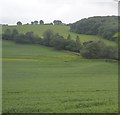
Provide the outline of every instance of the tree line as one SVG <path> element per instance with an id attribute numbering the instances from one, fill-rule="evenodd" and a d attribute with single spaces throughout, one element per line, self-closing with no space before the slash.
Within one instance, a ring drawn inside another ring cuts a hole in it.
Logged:
<path id="1" fill-rule="evenodd" d="M 92 17 L 83 19 L 74 23 L 70 25 L 70 30 L 77 33 L 81 34 L 85 34 L 98 35 L 105 38 L 109 40 L 116 41 L 118 40 L 118 37 L 114 37 L 114 36 L 118 31 L 118 16 L 95 16 L 97 17 Z"/>
<path id="2" fill-rule="evenodd" d="M 44 21 L 42 20 L 39 21 L 35 20 L 36 21 L 32 21 L 31 24 L 32 25 L 39 25 L 37 24 L 45 25 L 43 24 L 48 25 L 54 25 L 52 24 L 57 25 L 62 25 L 63 24 L 61 20 L 54 20 L 53 22 L 49 23 L 44 23 Z M 18 20 L 17 25 L 22 25 L 22 23 L 23 22 L 19 21 Z M 25 24 L 28 25 L 29 25 L 29 23 Z"/>
<path id="3" fill-rule="evenodd" d="M 23 33 L 19 33 L 16 29 L 10 30 L 11 29 L 6 29 L 2 35 L 2 39 L 7 40 L 11 40 L 15 42 L 15 43 L 24 44 L 36 44 L 43 45 L 48 47 L 52 47 L 57 50 L 66 50 L 79 53 L 81 55 L 85 58 L 92 59 L 114 59 L 118 60 L 118 48 L 116 45 L 115 47 L 111 46 L 106 46 L 103 42 L 99 41 L 97 42 L 91 41 L 85 42 L 82 44 L 79 36 L 76 36 L 76 40 L 72 40 L 70 33 L 66 38 L 65 38 L 57 33 L 55 33 L 51 30 L 49 30 L 45 31 L 42 38 L 36 35 L 32 32 L 28 32 L 24 34 Z"/>

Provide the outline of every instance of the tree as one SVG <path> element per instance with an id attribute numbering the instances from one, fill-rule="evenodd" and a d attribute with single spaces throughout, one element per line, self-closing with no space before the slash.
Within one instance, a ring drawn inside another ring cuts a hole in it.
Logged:
<path id="1" fill-rule="evenodd" d="M 16 36 L 15 42 L 21 44 L 31 44 L 31 43 L 30 39 L 25 36 L 27 35 L 21 34 L 20 34 Z"/>
<path id="2" fill-rule="evenodd" d="M 104 49 L 104 51 L 102 53 L 102 57 L 108 59 L 117 59 L 118 61 L 118 47 L 108 46 L 107 45 Z"/>
<path id="3" fill-rule="evenodd" d="M 65 39 L 57 33 L 57 35 L 56 33 L 51 41 L 50 40 L 50 45 L 56 49 L 59 50 L 63 50 L 65 46 Z"/>
<path id="4" fill-rule="evenodd" d="M 82 50 L 81 51 L 81 55 L 86 58 L 93 58 L 93 59 L 97 58 L 101 58 L 101 55 L 103 51 L 102 49 L 104 49 L 101 47 L 105 46 L 100 42 L 91 42 L 83 46 Z"/>
<path id="5" fill-rule="evenodd" d="M 54 36 L 54 32 L 53 31 L 49 29 L 50 30 L 45 31 L 43 35 L 43 37 L 42 44 L 48 46 L 50 46 L 50 42 L 53 38 Z"/>
<path id="6" fill-rule="evenodd" d="M 25 34 L 26 38 L 28 38 L 30 43 L 33 44 L 40 44 L 41 42 L 41 38 L 36 35 L 34 35 L 34 32 L 28 32 Z"/>
<path id="7" fill-rule="evenodd" d="M 55 20 L 53 21 L 54 25 L 58 25 L 62 24 L 62 21 L 60 20 Z"/>
<path id="8" fill-rule="evenodd" d="M 34 25 L 34 22 L 31 22 L 31 25 Z"/>
<path id="9" fill-rule="evenodd" d="M 38 23 L 38 21 L 35 20 L 34 23 L 36 26 Z"/>
<path id="10" fill-rule="evenodd" d="M 12 34 L 12 39 L 13 39 L 20 33 L 15 29 L 13 29 Z"/>
<path id="11" fill-rule="evenodd" d="M 25 35 L 26 38 L 28 38 L 29 42 L 33 44 L 35 43 L 35 39 L 34 34 L 33 32 L 27 32 Z"/>
<path id="12" fill-rule="evenodd" d="M 76 52 L 76 42 L 73 40 L 67 39 L 65 45 L 65 49 L 71 51 Z"/>
<path id="13" fill-rule="evenodd" d="M 9 40 L 13 39 L 12 38 L 12 31 L 10 29 L 6 29 L 2 35 L 2 39 Z"/>
<path id="14" fill-rule="evenodd" d="M 22 22 L 18 21 L 17 24 L 18 25 L 22 25 Z"/>
<path id="15" fill-rule="evenodd" d="M 44 24 L 44 22 L 45 21 L 41 20 L 40 19 L 39 24 Z"/>
<path id="16" fill-rule="evenodd" d="M 14 34 L 14 39 L 13 39 L 16 43 L 25 44 L 41 44 L 41 38 L 33 34 L 35 33 L 32 32 L 28 32 L 25 34 L 21 34 L 17 33 L 19 34 Z M 16 32 L 15 31 L 15 33 L 16 33 Z"/>
<path id="17" fill-rule="evenodd" d="M 79 52 L 80 52 L 81 46 L 81 44 L 79 36 L 77 36 L 76 39 L 76 51 Z"/>
<path id="18" fill-rule="evenodd" d="M 83 45 L 82 52 L 81 50 L 81 55 L 86 58 L 90 58 L 95 59 L 99 58 L 106 59 L 117 59 L 118 61 L 118 47 L 108 46 L 106 46 L 103 42 L 99 41 L 97 42 L 88 42 L 87 44 Z"/>

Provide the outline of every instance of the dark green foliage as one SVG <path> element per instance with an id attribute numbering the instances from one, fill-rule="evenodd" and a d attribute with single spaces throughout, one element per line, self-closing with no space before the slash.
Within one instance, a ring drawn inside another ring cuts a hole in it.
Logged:
<path id="1" fill-rule="evenodd" d="M 67 43 L 66 44 L 65 49 L 70 51 L 77 52 L 76 43 L 74 40 L 66 40 Z"/>
<path id="2" fill-rule="evenodd" d="M 32 43 L 35 43 L 35 38 L 33 32 L 27 32 L 25 35 L 28 40 Z"/>
<path id="3" fill-rule="evenodd" d="M 29 39 L 31 44 L 41 43 L 40 42 L 41 39 L 37 36 L 35 36 L 33 32 L 27 32 L 25 35 L 27 39 Z"/>
<path id="4" fill-rule="evenodd" d="M 106 24 L 102 25 L 99 29 L 98 34 L 99 35 L 107 39 L 114 41 L 115 41 L 117 40 L 113 37 L 116 32 L 117 34 L 118 30 L 117 23 L 115 24 L 113 23 L 112 25 L 108 24 Z"/>
<path id="5" fill-rule="evenodd" d="M 80 46 L 78 45 L 82 45 L 80 43 L 80 41 L 78 37 L 76 40 L 77 41 L 71 40 L 71 36 L 69 34 L 67 38 L 68 39 L 64 39 L 64 37 L 59 35 L 58 33 L 56 34 L 52 31 L 50 30 L 48 30 L 44 33 L 42 41 L 42 45 L 50 46 L 53 47 L 58 50 L 67 50 L 75 52 L 80 52 Z"/>
<path id="6" fill-rule="evenodd" d="M 2 39 L 9 40 L 13 40 L 15 36 L 19 34 L 17 30 L 15 29 L 14 28 L 12 32 L 10 29 L 6 29 L 2 35 Z"/>
<path id="7" fill-rule="evenodd" d="M 80 52 L 81 46 L 80 40 L 79 36 L 76 37 L 76 41 L 72 40 L 70 34 L 67 36 L 66 42 L 65 49 L 70 51 L 79 52 Z"/>
<path id="8" fill-rule="evenodd" d="M 45 21 L 41 20 L 40 19 L 39 24 L 44 24 L 44 22 Z"/>
<path id="9" fill-rule="evenodd" d="M 62 24 L 62 21 L 60 20 L 55 20 L 53 21 L 54 25 L 58 25 Z"/>
<path id="10" fill-rule="evenodd" d="M 12 34 L 12 38 L 15 39 L 13 38 L 19 34 L 17 30 L 15 29 L 13 29 Z"/>
<path id="11" fill-rule="evenodd" d="M 104 60 L 104 58 L 107 59 L 118 59 L 118 47 L 107 46 L 106 47 L 104 43 L 99 41 L 100 42 L 89 42 L 83 45 L 83 47 L 81 51 L 81 55 L 86 58 L 93 59 L 103 58 Z"/>
<path id="12" fill-rule="evenodd" d="M 17 24 L 18 25 L 22 25 L 22 22 L 18 21 Z"/>
<path id="13" fill-rule="evenodd" d="M 34 25 L 34 22 L 31 22 L 31 25 Z"/>
<path id="14" fill-rule="evenodd" d="M 83 43 L 84 46 L 94 41 L 88 41 Z"/>
<path id="15" fill-rule="evenodd" d="M 25 44 L 30 44 L 32 42 L 23 34 L 18 34 L 20 35 L 16 35 L 14 38 L 14 40 L 16 43 Z"/>
<path id="16" fill-rule="evenodd" d="M 80 50 L 82 47 L 79 36 L 77 36 L 76 39 L 76 51 L 79 52 L 80 52 Z"/>
<path id="17" fill-rule="evenodd" d="M 2 35 L 2 39 L 9 40 L 13 39 L 12 38 L 12 31 L 10 29 L 6 29 Z"/>
<path id="18" fill-rule="evenodd" d="M 86 18 L 79 21 L 75 23 L 71 24 L 71 31 L 81 34 L 88 34 L 95 35 L 99 35 L 107 39 L 115 41 L 114 37 L 113 36 L 114 34 L 118 32 L 118 17 L 116 16 L 103 16 L 103 17 L 98 16 L 96 17 L 91 17 L 87 19 Z"/>
<path id="19" fill-rule="evenodd" d="M 53 25 L 53 23 L 46 23 L 43 25 Z"/>
<path id="20" fill-rule="evenodd" d="M 58 50 L 63 50 L 65 46 L 65 40 L 62 35 L 61 37 L 59 34 L 55 34 L 53 38 L 50 42 L 50 46 L 51 46 Z"/>
<path id="21" fill-rule="evenodd" d="M 41 42 L 41 37 L 40 39 L 37 35 L 36 37 L 33 32 L 28 32 L 25 34 L 18 34 L 18 35 L 14 37 L 14 41 L 17 43 L 26 44 L 40 44 Z"/>
<path id="22" fill-rule="evenodd" d="M 6 29 L 2 36 L 2 39 L 8 40 L 12 40 L 16 42 L 16 43 L 27 44 L 37 44 L 35 43 L 40 44 L 41 42 L 41 38 L 37 37 L 39 36 L 34 35 L 34 33 L 32 32 L 28 32 L 25 34 L 19 34 L 17 30 L 15 29 L 14 28 L 12 32 L 10 29 Z"/>
<path id="23" fill-rule="evenodd" d="M 103 55 L 104 58 L 111 59 L 117 59 L 118 60 L 119 59 L 118 54 L 118 47 L 107 46 L 104 50 Z"/>
<path id="24" fill-rule="evenodd" d="M 81 52 L 82 56 L 86 58 L 100 58 L 101 50 L 101 43 L 95 42 L 91 42 L 83 46 L 83 48 Z"/>
<path id="25" fill-rule="evenodd" d="M 38 21 L 35 20 L 34 23 L 36 26 L 38 23 Z"/>
<path id="26" fill-rule="evenodd" d="M 51 46 L 50 43 L 51 40 L 53 39 L 54 33 L 52 30 L 48 30 L 44 32 L 43 37 L 45 39 L 42 40 L 42 44 L 46 46 Z"/>

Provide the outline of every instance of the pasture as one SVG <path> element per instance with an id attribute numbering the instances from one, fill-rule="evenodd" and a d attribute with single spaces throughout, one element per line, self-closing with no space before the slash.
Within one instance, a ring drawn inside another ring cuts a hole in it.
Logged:
<path id="1" fill-rule="evenodd" d="M 68 112 L 75 113 L 103 113 L 118 112 L 118 67 L 117 62 L 107 62 L 104 60 L 99 60 L 95 59 L 91 60 L 85 59 L 70 52 L 62 51 L 57 51 L 47 47 L 35 45 L 25 45 L 15 44 L 9 41 L 3 41 L 3 55 L 2 59 L 3 65 L 2 69 L 3 75 L 3 101 L 2 99 L 3 107 L 3 113 L 9 113 L 7 112 L 15 113 L 13 112 L 20 113 L 24 112 L 33 113 L 41 112 L 60 113 L 70 113 Z M 21 33 L 24 27 L 25 27 L 24 32 L 28 32 L 29 25 L 28 25 L 18 28 Z M 36 33 L 40 33 L 41 36 L 42 30 L 38 32 L 36 28 Z M 69 27 L 65 27 L 67 32 Z M 37 28 L 37 26 L 34 27 Z M 81 37 L 82 40 L 82 34 Z"/>
<path id="2" fill-rule="evenodd" d="M 68 38 L 66 37 L 70 34 L 72 39 L 76 39 L 76 36 L 78 35 L 80 38 L 80 40 L 82 43 L 88 41 L 96 41 L 100 40 L 102 41 L 107 45 L 115 46 L 116 44 L 115 42 L 107 40 L 99 36 L 93 35 L 89 35 L 77 34 L 76 33 L 72 32 L 69 31 L 70 27 L 69 26 L 61 25 L 21 25 L 17 26 L 3 26 L 2 28 L 3 32 L 7 29 L 12 29 L 10 30 L 15 29 L 19 30 L 17 31 L 21 33 L 32 32 L 30 31 L 35 32 L 33 33 L 41 37 L 42 37 L 44 32 L 48 29 L 50 29 L 54 31 L 55 33 L 59 33 L 61 35 L 65 37 L 63 38 Z"/>

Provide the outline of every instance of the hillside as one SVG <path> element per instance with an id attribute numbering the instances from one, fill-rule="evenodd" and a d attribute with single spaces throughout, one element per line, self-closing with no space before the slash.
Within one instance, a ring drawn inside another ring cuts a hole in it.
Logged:
<path id="1" fill-rule="evenodd" d="M 115 35 L 118 31 L 118 16 L 93 16 L 95 17 L 91 17 L 83 19 L 82 19 L 72 24 L 71 23 L 70 29 L 71 31 L 81 34 L 87 34 L 94 35 L 98 35 L 105 38 L 106 39 L 114 41 L 117 41 L 116 37 L 114 37 L 114 33 Z"/>
<path id="2" fill-rule="evenodd" d="M 69 112 L 78 113 L 105 113 L 110 112 L 114 113 L 118 111 L 118 98 L 117 100 L 118 94 L 118 78 L 117 80 L 118 72 L 118 67 L 117 63 L 111 63 L 104 60 L 95 60 L 83 59 L 69 52 L 57 51 L 51 48 L 35 45 L 30 45 L 16 44 L 13 42 L 3 40 L 3 53 L 2 62 L 3 66 L 2 67 L 2 76 L 3 74 L 2 81 L 3 85 L 2 86 L 2 100 L 3 104 L 2 105 L 2 109 L 3 113 L 38 113 L 36 112 L 45 113 L 43 112 L 52 113 L 71 113 Z"/>
<path id="3" fill-rule="evenodd" d="M 35 61 L 39 60 L 41 62 L 45 62 L 45 61 L 49 62 L 60 61 L 66 61 L 73 60 L 78 58 L 78 56 L 72 54 L 72 53 L 65 51 L 60 51 L 58 52 L 57 50 L 53 50 L 53 48 L 50 48 L 39 45 L 24 45 L 16 44 L 12 42 L 8 41 L 5 40 L 4 42 L 4 39 L 2 43 L 3 47 L 3 56 L 2 54 L 3 60 L 14 61 L 14 60 L 17 61 L 17 60 L 20 61 L 18 60 L 25 61 Z"/>
<path id="4" fill-rule="evenodd" d="M 70 34 L 72 39 L 75 39 L 77 35 L 81 36 L 80 37 L 80 39 L 82 43 L 88 41 L 98 41 L 100 39 L 106 43 L 108 45 L 115 46 L 116 44 L 117 43 L 104 39 L 103 38 L 96 35 L 88 35 L 82 34 L 77 34 L 73 32 L 68 31 L 70 30 L 70 27 L 69 26 L 57 25 L 22 25 L 22 26 L 20 25 L 18 26 L 3 26 L 2 29 L 3 33 L 6 29 L 12 29 L 10 30 L 15 29 L 17 29 L 20 33 L 24 33 L 32 31 L 37 35 L 42 36 L 45 31 L 49 29 L 53 30 L 54 32 L 58 33 L 66 38 L 67 38 L 68 34 Z"/>

